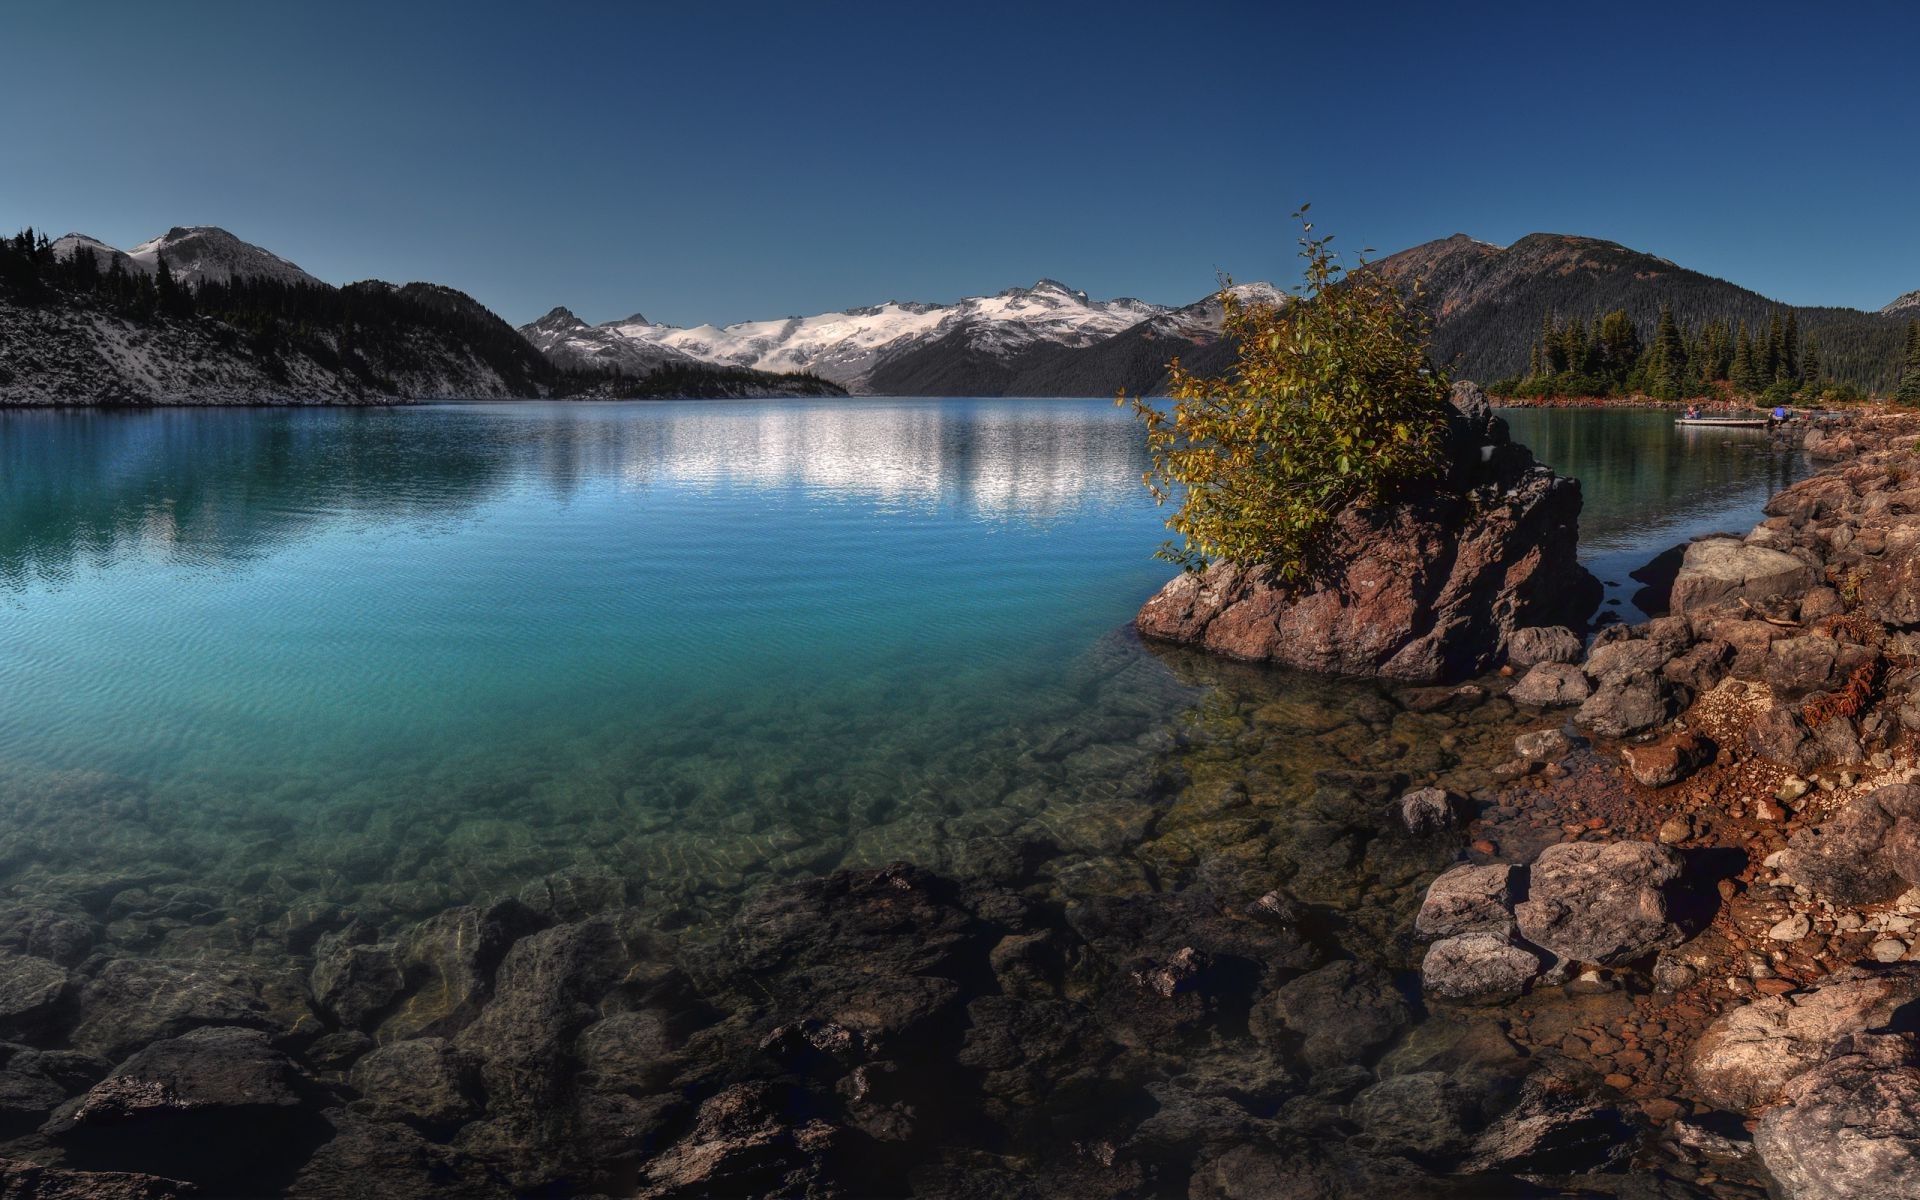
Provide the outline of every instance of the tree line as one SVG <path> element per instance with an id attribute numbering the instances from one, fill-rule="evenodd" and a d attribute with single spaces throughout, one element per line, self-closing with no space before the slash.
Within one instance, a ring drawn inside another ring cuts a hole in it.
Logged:
<path id="1" fill-rule="evenodd" d="M 1668 402 L 1729 396 L 1770 404 L 1851 402 L 1867 398 L 1858 384 L 1834 377 L 1820 332 L 1802 333 L 1798 312 L 1790 308 L 1775 308 L 1764 329 L 1717 318 L 1682 324 L 1669 304 L 1663 304 L 1650 335 L 1645 337 L 1626 309 L 1616 309 L 1587 320 L 1546 313 L 1529 352 L 1526 373 L 1494 384 L 1496 394 L 1518 397 L 1644 396 Z M 1904 403 L 1920 403 L 1920 323 L 1909 323 L 1895 398 Z"/>

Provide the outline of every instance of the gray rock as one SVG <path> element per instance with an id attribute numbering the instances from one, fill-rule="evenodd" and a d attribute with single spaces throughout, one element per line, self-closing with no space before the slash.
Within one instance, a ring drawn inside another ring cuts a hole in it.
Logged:
<path id="1" fill-rule="evenodd" d="M 1757 604 L 1802 593 L 1814 584 L 1813 571 L 1808 565 L 1790 554 L 1730 538 L 1708 538 L 1689 544 L 1673 585 L 1670 607 L 1677 614 L 1746 599 Z"/>
<path id="2" fill-rule="evenodd" d="M 1516 666 L 1530 666 L 1546 663 L 1566 664 L 1579 662 L 1584 648 L 1582 639 L 1572 630 L 1563 626 L 1517 628 L 1507 639 L 1507 661 Z"/>
<path id="3" fill-rule="evenodd" d="M 1889 900 L 1920 880 L 1920 785 L 1891 785 L 1851 799 L 1832 819 L 1797 831 L 1789 841 L 1781 866 L 1788 876 L 1833 903 L 1853 906 Z"/>
<path id="4" fill-rule="evenodd" d="M 1848 967 L 1809 989 L 1778 996 L 1759 997 L 1722 1014 L 1711 1023 L 1693 1045 L 1687 1070 L 1700 1094 L 1720 1108 L 1750 1111 L 1773 1102 L 1790 1079 L 1820 1063 L 1835 1040 L 1845 1035 L 1887 1025 L 1896 1011 L 1920 998 L 1920 964 L 1901 964 L 1884 968 Z"/>
<path id="5" fill-rule="evenodd" d="M 1707 640 L 1694 645 L 1670 660 L 1661 668 L 1661 674 L 1671 682 L 1700 695 L 1711 691 L 1728 676 L 1734 659 L 1734 649 L 1728 642 L 1717 640 Z"/>
<path id="6" fill-rule="evenodd" d="M 0 1195 L 21 1200 L 175 1200 L 199 1194 L 200 1189 L 186 1182 L 138 1173 L 84 1171 L 53 1167 L 17 1159 L 0 1158 Z"/>
<path id="7" fill-rule="evenodd" d="M 1543 850 L 1529 869 L 1529 897 L 1514 908 L 1519 930 L 1529 940 L 1567 959 L 1604 964 L 1627 962 L 1679 943 L 1683 934 L 1667 917 L 1666 888 L 1681 876 L 1681 858 L 1672 848 L 1648 842 L 1629 841 L 1606 844 L 1562 843 Z"/>
<path id="8" fill-rule="evenodd" d="M 1775 706 L 1761 713 L 1749 723 L 1746 733 L 1749 749 L 1758 757 L 1800 772 L 1808 771 L 1820 765 L 1825 756 L 1799 714 L 1785 706 Z"/>
<path id="9" fill-rule="evenodd" d="M 1570 664 L 1543 663 L 1534 665 L 1522 679 L 1507 693 L 1514 702 L 1534 707 L 1556 707 L 1580 704 L 1592 694 L 1592 686 L 1578 666 Z"/>
<path id="10" fill-rule="evenodd" d="M 1511 910 L 1517 883 L 1517 868 L 1511 864 L 1459 865 L 1438 876 L 1430 886 L 1415 919 L 1416 931 L 1427 938 L 1438 938 L 1482 930 L 1497 930 L 1511 923 Z"/>
<path id="11" fill-rule="evenodd" d="M 544 924 L 539 915 L 515 899 L 486 907 L 466 906 L 449 910 L 423 922 L 398 941 L 395 954 L 404 981 L 405 995 L 395 1010 L 382 1021 L 378 1032 L 382 1041 L 428 1036 L 450 1036 L 472 1021 L 491 994 L 495 972 L 514 940 Z"/>
<path id="12" fill-rule="evenodd" d="M 1674 688 L 1663 676 L 1641 675 L 1619 682 L 1603 682 L 1581 705 L 1574 718 L 1576 724 L 1602 737 L 1617 739 L 1628 737 L 1660 725 L 1679 710 Z"/>
<path id="13" fill-rule="evenodd" d="M 1447 999 L 1480 1002 L 1498 1001 L 1520 995 L 1546 966 L 1540 954 L 1518 943 L 1509 926 L 1504 930 L 1485 930 L 1449 936 L 1431 944 L 1421 964 L 1423 986 L 1428 993 Z"/>
<path id="14" fill-rule="evenodd" d="M 1632 639 L 1607 642 L 1597 645 L 1590 653 L 1583 667 L 1585 674 L 1601 687 L 1623 684 L 1635 678 L 1659 672 L 1671 656 L 1665 647 L 1652 640 Z"/>
<path id="15" fill-rule="evenodd" d="M 1920 1066 L 1915 1066 L 1916 1040 L 1913 1034 L 1862 1034 L 1841 1039 L 1830 1059 L 1786 1083 L 1783 1103 L 1763 1115 L 1753 1137 L 1756 1150 L 1785 1200 L 1858 1200 L 1865 1197 L 1906 1198 L 1920 1196 Z"/>

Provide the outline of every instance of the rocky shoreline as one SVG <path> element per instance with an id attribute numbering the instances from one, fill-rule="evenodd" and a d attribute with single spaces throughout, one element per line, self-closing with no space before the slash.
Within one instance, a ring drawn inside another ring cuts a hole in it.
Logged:
<path id="1" fill-rule="evenodd" d="M 1912 1194 L 1920 1184 L 1920 1114 L 1910 1008 L 1920 995 L 1915 933 L 1920 930 L 1920 847 L 1908 827 L 1919 814 L 1920 653 L 1920 555 L 1920 421 L 1896 417 L 1863 419 L 1809 436 L 1809 453 L 1841 463 L 1776 495 L 1752 533 L 1693 542 L 1672 585 L 1672 611 L 1640 626 L 1605 628 L 1587 649 L 1563 630 L 1519 640 L 1510 698 L 1567 722 L 1517 742 L 1516 775 L 1549 766 L 1471 826 L 1469 860 L 1434 882 L 1417 923 L 1432 941 L 1423 967 L 1428 994 L 1449 1000 L 1499 1000 L 1588 986 L 1620 997 L 1612 1019 L 1567 1032 L 1539 1026 L 1560 1000 L 1522 1001 L 1509 1031 L 1537 1052 L 1556 1049 L 1633 1098 L 1683 1157 L 1691 1153 L 1717 1187 L 1736 1180 L 1792 1198 Z"/>

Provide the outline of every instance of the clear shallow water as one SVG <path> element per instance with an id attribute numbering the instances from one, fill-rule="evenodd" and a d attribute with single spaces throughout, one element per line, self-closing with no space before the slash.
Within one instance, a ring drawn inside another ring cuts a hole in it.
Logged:
<path id="1" fill-rule="evenodd" d="M 1068 846 L 1102 844 L 1134 820 L 1099 806 L 1152 800 L 1154 756 L 1171 745 L 1170 727 L 1221 679 L 1202 664 L 1170 667 L 1117 632 L 1170 570 L 1150 557 L 1164 530 L 1138 479 L 1144 463 L 1133 418 L 1105 401 L 866 401 L 451 405 L 407 409 L 0 413 L 0 798 L 14 822 L 35 827 L 34 870 L 96 870 L 152 861 L 245 882 L 262 862 L 300 867 L 416 913 L 564 870 L 605 871 L 670 904 L 776 877 L 902 857 L 931 862 L 967 836 L 1042 828 Z M 1586 481 L 1585 545 L 1596 570 L 1613 580 L 1693 532 L 1747 526 L 1789 467 L 1764 444 L 1678 436 L 1665 413 L 1518 412 L 1507 417 L 1543 460 Z M 1303 762 L 1336 688 L 1262 682 L 1254 699 L 1299 733 Z"/>
<path id="2" fill-rule="evenodd" d="M 1515 439 L 1531 447 L 1537 459 L 1582 481 L 1581 558 L 1607 584 L 1606 595 L 1626 620 L 1641 617 L 1631 598 L 1640 586 L 1628 576 L 1661 552 L 1701 535 L 1722 531 L 1746 533 L 1758 520 L 1769 496 L 1808 474 L 1804 455 L 1776 448 L 1767 430 L 1676 428 L 1673 411 L 1640 409 L 1532 409 L 1502 410 Z"/>

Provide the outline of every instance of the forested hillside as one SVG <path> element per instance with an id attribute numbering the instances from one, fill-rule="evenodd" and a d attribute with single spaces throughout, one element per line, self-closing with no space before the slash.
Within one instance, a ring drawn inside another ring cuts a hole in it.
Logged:
<path id="1" fill-rule="evenodd" d="M 697 366 L 655 379 L 562 370 L 548 361 L 510 326 L 465 293 L 434 284 L 368 281 L 335 288 L 320 282 L 234 275 L 190 285 L 177 282 L 164 255 L 151 271 L 127 269 L 125 256 L 107 256 L 66 239 L 63 255 L 45 238 L 28 231 L 0 241 L 0 404 L 89 404 L 376 403 L 435 398 L 498 398 L 699 395 L 838 394 L 840 389 L 816 379 Z"/>
<path id="2" fill-rule="evenodd" d="M 1590 323 L 1613 311 L 1625 312 L 1642 342 L 1652 343 L 1664 306 L 1682 329 L 1703 330 L 1712 323 L 1734 331 L 1744 322 L 1752 336 L 1793 313 L 1801 336 L 1817 340 L 1820 364 L 1828 379 L 1880 394 L 1891 393 L 1900 379 L 1906 321 L 1900 317 L 1849 309 L 1785 306 L 1747 289 L 1609 241 L 1568 235 L 1532 234 L 1503 249 L 1459 234 L 1391 255 L 1371 267 L 1404 286 L 1420 283 L 1425 304 L 1434 319 L 1434 355 L 1461 376 L 1485 380 L 1519 379 L 1529 372 L 1529 357 L 1540 340 L 1543 321 Z"/>

